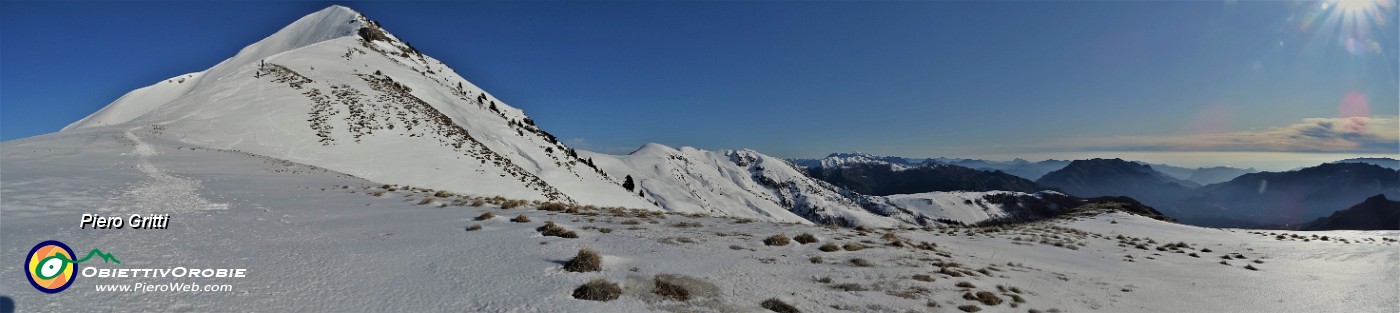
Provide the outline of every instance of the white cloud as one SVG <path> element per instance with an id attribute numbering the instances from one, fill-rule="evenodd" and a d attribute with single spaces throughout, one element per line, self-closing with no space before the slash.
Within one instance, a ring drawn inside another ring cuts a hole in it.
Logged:
<path id="1" fill-rule="evenodd" d="M 1366 153 L 1400 153 L 1400 116 L 1359 116 L 1358 117 L 1306 118 L 1294 124 L 1261 130 L 1237 131 L 1199 134 L 1151 136 L 1127 136 L 1078 139 L 1038 146 L 1041 150 L 1082 151 L 1248 151 L 1291 152 Z"/>

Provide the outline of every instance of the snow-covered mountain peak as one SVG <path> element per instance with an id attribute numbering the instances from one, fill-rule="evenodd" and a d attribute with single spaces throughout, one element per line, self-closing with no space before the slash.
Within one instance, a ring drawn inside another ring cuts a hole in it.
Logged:
<path id="1" fill-rule="evenodd" d="M 244 48 L 233 57 L 215 66 L 215 69 L 233 67 L 254 63 L 280 53 L 293 50 L 328 40 L 355 35 L 363 28 L 379 28 L 358 12 L 344 6 L 334 5 L 313 13 L 309 14 L 286 26 L 277 32 L 255 43 Z"/>
<path id="2" fill-rule="evenodd" d="M 133 91 L 64 130 L 125 131 L 146 127 L 185 144 L 246 152 L 325 168 L 379 182 L 445 190 L 471 195 L 500 196 L 517 199 L 642 208 L 655 206 L 613 179 L 544 130 L 520 110 L 510 106 L 461 77 L 443 63 L 424 54 L 383 29 L 380 24 L 347 7 L 333 6 L 305 16 L 205 71 L 186 74 Z"/>
<path id="3" fill-rule="evenodd" d="M 247 68 L 259 66 L 269 58 L 279 54 L 333 39 L 357 35 L 361 29 L 376 29 L 390 38 L 394 38 L 360 13 L 344 6 L 333 5 L 319 11 L 306 15 L 267 37 L 243 48 L 235 55 L 203 71 L 185 74 L 168 79 L 164 82 L 132 91 L 92 115 L 66 126 L 60 131 L 127 123 L 195 90 L 217 83 L 226 76 Z"/>
<path id="4" fill-rule="evenodd" d="M 639 156 L 643 155 L 654 156 L 663 156 L 678 153 L 675 149 L 665 145 L 657 143 L 647 143 L 628 154 Z"/>

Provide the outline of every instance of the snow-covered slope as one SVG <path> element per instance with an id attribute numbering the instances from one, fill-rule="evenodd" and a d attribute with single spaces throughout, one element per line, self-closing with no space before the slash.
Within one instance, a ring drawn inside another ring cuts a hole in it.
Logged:
<path id="1" fill-rule="evenodd" d="M 322 167 L 384 183 L 399 183 L 471 194 L 503 196 L 513 198 L 643 208 L 653 206 L 577 157 L 575 152 L 538 127 L 526 115 L 471 84 L 441 62 L 423 54 L 357 12 L 341 6 L 333 6 L 304 17 L 211 68 L 133 91 L 88 117 L 65 128 L 64 132 L 115 132 L 130 129 L 152 129 L 159 135 L 199 146 L 243 151 Z"/>
<path id="2" fill-rule="evenodd" d="M 1060 199 L 1046 199 L 1047 196 L 1058 196 L 1066 199 L 1065 195 L 1052 191 L 1045 191 L 1034 193 L 999 191 L 982 192 L 954 191 L 883 196 L 889 203 L 904 209 L 937 219 L 949 220 L 967 224 L 974 224 L 985 221 L 1000 219 L 1017 219 L 1030 214 L 1029 210 L 1033 207 L 1038 207 L 1052 210 L 1069 209 L 1058 203 Z"/>
<path id="3" fill-rule="evenodd" d="M 1031 193 L 1002 191 L 972 192 L 932 192 L 883 196 L 862 195 L 807 176 L 788 161 L 761 154 L 751 150 L 709 151 L 688 147 L 677 149 L 654 143 L 645 145 L 628 155 L 618 156 L 587 152 L 579 152 L 616 179 L 632 178 L 638 192 L 668 211 L 766 219 L 779 221 L 876 227 L 896 225 L 926 225 L 935 221 L 972 224 L 994 220 L 1033 220 L 1052 216 L 1063 210 L 1082 204 L 1083 200 L 1052 191 Z"/>
<path id="4" fill-rule="evenodd" d="M 367 311 L 444 312 L 766 312 L 762 303 L 774 298 L 805 312 L 961 312 L 965 309 L 986 312 L 1400 312 L 1399 231 L 1258 231 L 1193 227 L 1119 213 L 1062 218 L 1025 224 L 978 227 L 933 226 L 925 228 L 851 229 L 626 210 L 547 211 L 531 205 L 509 208 L 493 202 L 472 207 L 472 198 L 384 185 L 328 170 L 245 153 L 196 147 L 149 128 L 113 133 L 83 131 L 44 135 L 0 143 L 0 255 L 19 256 L 43 240 L 59 240 L 80 251 L 97 248 L 120 259 L 120 264 L 89 260 L 82 267 L 107 269 L 246 268 L 246 278 L 80 277 L 61 294 L 46 294 L 32 288 L 17 268 L 0 271 L 0 295 L 19 312 L 170 311 L 215 312 L 348 312 Z M 83 213 L 117 216 L 149 212 L 174 214 L 168 230 L 79 229 L 74 221 Z M 98 286 L 139 284 L 228 285 L 228 291 L 100 292 Z M 622 294 L 607 302 L 573 298 L 574 289 L 595 278 L 617 283 Z M 566 272 L 563 265 L 585 246 L 603 255 L 597 272 Z M 656 295 L 657 279 L 686 289 L 690 297 L 682 301 Z M 793 237 L 805 232 L 818 242 L 766 245 L 763 240 L 778 233 Z M 536 230 L 550 220 L 575 234 L 577 238 L 545 236 Z M 994 295 L 998 301 L 968 300 L 964 294 Z"/>
<path id="5" fill-rule="evenodd" d="M 648 144 L 627 155 L 617 156 L 580 151 L 581 156 L 593 160 L 595 164 L 616 179 L 632 177 L 640 194 L 669 211 L 767 219 L 776 221 L 846 225 L 890 226 L 902 223 L 921 224 L 921 217 L 893 208 L 883 207 L 863 208 L 860 203 L 861 196 L 842 192 L 833 186 L 808 177 L 786 161 L 749 150 L 709 151 L 688 147 L 677 149 L 658 144 Z"/>

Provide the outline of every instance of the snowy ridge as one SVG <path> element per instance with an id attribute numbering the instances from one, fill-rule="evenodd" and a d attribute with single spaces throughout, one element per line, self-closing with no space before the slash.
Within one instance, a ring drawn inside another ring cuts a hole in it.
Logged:
<path id="1" fill-rule="evenodd" d="M 889 214 L 877 214 L 862 208 L 855 199 L 836 190 L 833 186 L 808 177 L 786 161 L 749 150 L 709 151 L 688 147 L 677 149 L 655 143 L 645 145 L 628 155 L 618 156 L 586 152 L 579 152 L 617 180 L 632 176 L 640 193 L 668 211 L 766 219 L 784 222 L 882 226 L 889 226 L 905 223 L 918 223 L 918 217 Z"/>
<path id="2" fill-rule="evenodd" d="M 1017 209 L 1028 205 L 1024 199 L 1031 198 L 1044 200 L 1047 195 L 1065 196 L 1060 193 L 1052 191 L 1045 191 L 1034 193 L 1013 192 L 1005 191 L 973 192 L 969 191 L 954 191 L 952 192 L 934 192 L 886 196 L 880 197 L 894 206 L 934 218 L 955 221 L 967 224 L 974 224 L 985 221 L 998 219 L 1015 218 L 1028 213 Z M 1018 205 L 1008 204 L 989 200 L 998 196 L 1012 199 L 1023 200 Z"/>

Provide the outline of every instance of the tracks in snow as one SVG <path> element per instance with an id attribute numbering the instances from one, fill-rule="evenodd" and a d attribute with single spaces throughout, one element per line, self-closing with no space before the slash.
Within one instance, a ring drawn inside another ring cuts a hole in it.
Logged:
<path id="1" fill-rule="evenodd" d="M 227 203 L 216 203 L 196 194 L 201 185 L 199 181 L 170 175 L 152 163 L 151 158 L 161 154 L 154 147 L 140 139 L 135 133 L 140 127 L 125 130 L 123 136 L 135 145 L 132 154 L 138 157 L 137 169 L 148 177 L 141 182 L 137 184 L 127 191 L 125 196 L 131 200 L 132 205 L 124 207 L 125 210 L 158 213 L 185 212 L 207 210 L 224 210 L 229 208 Z"/>

